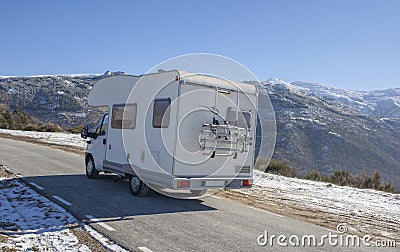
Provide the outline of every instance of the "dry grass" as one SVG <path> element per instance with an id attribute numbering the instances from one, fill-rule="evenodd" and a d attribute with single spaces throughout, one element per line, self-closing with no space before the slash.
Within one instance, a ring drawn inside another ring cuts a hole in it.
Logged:
<path id="1" fill-rule="evenodd" d="M 89 233 L 83 230 L 82 227 L 77 224 L 73 224 L 68 226 L 71 232 L 78 238 L 79 242 L 87 246 L 91 251 L 106 252 L 109 251 L 103 247 L 100 243 L 91 236 L 90 237 Z"/>

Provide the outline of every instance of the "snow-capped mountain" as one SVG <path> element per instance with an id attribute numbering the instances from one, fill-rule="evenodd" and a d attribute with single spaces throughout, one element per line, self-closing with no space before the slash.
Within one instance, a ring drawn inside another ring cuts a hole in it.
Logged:
<path id="1" fill-rule="evenodd" d="M 394 89 L 378 91 L 352 91 L 311 83 L 298 82 L 288 83 L 278 79 L 270 79 L 264 83 L 275 111 L 277 126 L 277 139 L 273 159 L 285 160 L 301 174 L 313 169 L 317 170 L 323 174 L 331 174 L 336 170 L 346 170 L 354 175 L 366 171 L 371 174 L 375 170 L 379 170 L 383 180 L 391 182 L 400 190 L 400 136 L 399 132 L 400 124 L 399 97 L 400 89 Z M 45 122 L 52 122 L 68 128 L 97 121 L 99 117 L 95 110 L 87 106 L 87 96 L 94 83 L 110 74 L 106 72 L 104 75 L 88 76 L 79 76 L 13 77 L 0 79 L 0 101 L 12 109 L 19 108 Z M 261 113 L 267 113 L 261 108 Z M 114 74 L 124 74 L 119 72 Z"/>
<path id="2" fill-rule="evenodd" d="M 325 86 L 319 86 L 320 95 L 310 93 L 311 88 L 317 92 L 318 88 L 312 86 L 307 89 L 278 79 L 270 79 L 263 83 L 271 101 L 275 112 L 277 127 L 277 139 L 273 159 L 285 160 L 299 172 L 304 174 L 311 169 L 317 170 L 324 174 L 331 174 L 337 170 L 345 170 L 353 174 L 358 174 L 365 172 L 370 174 L 375 170 L 379 170 L 384 180 L 392 182 L 400 189 L 400 158 L 398 154 L 400 150 L 400 135 L 398 131 L 400 127 L 400 120 L 396 118 L 385 118 L 373 116 L 363 113 L 335 99 L 326 97 L 322 93 L 332 96 L 336 94 L 338 99 L 339 89 L 332 88 L 332 92 Z M 354 91 L 342 90 L 341 94 L 354 98 L 358 94 Z M 382 95 L 381 100 L 385 100 L 386 96 Z M 368 101 L 362 100 L 368 105 Z"/>
<path id="3" fill-rule="evenodd" d="M 103 74 L 76 74 L 54 75 L 46 75 L 15 77 L 0 76 L 0 104 L 4 103 L 12 109 L 17 108 L 21 109 L 25 111 L 44 122 L 51 122 L 60 125 L 65 128 L 73 127 L 91 122 L 97 120 L 96 110 L 88 108 L 87 101 L 87 96 L 94 83 L 100 79 L 115 75 L 125 75 L 123 71 L 113 72 L 107 71 Z"/>
<path id="4" fill-rule="evenodd" d="M 362 113 L 383 118 L 400 118 L 400 88 L 395 88 L 382 90 L 366 91 L 349 90 L 312 82 L 297 81 L 289 83 L 275 78 L 271 78 L 265 82 L 265 84 L 272 85 L 284 86 L 289 89 L 298 91 L 308 95 L 322 98 L 326 100 L 333 100 L 341 103 L 359 111 Z"/>

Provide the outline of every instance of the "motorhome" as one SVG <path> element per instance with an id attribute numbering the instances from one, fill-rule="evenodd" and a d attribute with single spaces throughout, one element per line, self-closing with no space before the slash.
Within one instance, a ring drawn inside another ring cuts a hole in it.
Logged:
<path id="1" fill-rule="evenodd" d="M 257 113 L 258 89 L 255 85 L 236 82 L 209 75 L 193 74 L 177 70 L 163 71 L 137 76 L 125 75 L 108 77 L 100 80 L 92 87 L 88 97 L 88 105 L 105 108 L 105 112 L 92 132 L 86 126 L 82 131 L 82 137 L 88 139 L 85 154 L 86 176 L 91 179 L 98 177 L 99 172 L 113 173 L 129 180 L 129 188 L 132 194 L 138 196 L 145 196 L 151 188 L 162 188 L 185 191 L 194 196 L 202 195 L 209 188 L 247 188 L 252 186 Z"/>

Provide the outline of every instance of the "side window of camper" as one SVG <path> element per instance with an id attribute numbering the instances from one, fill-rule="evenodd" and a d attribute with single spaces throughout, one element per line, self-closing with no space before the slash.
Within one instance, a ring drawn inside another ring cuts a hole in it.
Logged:
<path id="1" fill-rule="evenodd" d="M 226 117 L 226 122 L 227 120 L 228 124 L 233 125 L 240 127 L 245 127 L 250 128 L 251 124 L 251 111 L 245 110 L 237 110 L 236 108 L 228 107 Z M 237 120 L 236 118 L 237 115 Z"/>
<path id="2" fill-rule="evenodd" d="M 111 127 L 114 129 L 135 129 L 136 125 L 137 108 L 137 104 L 133 104 L 121 104 L 113 105 L 112 112 Z"/>
<path id="3" fill-rule="evenodd" d="M 155 99 L 154 103 L 153 116 L 153 127 L 156 128 L 168 128 L 170 121 L 170 111 L 171 99 L 169 98 L 158 98 L 160 99 Z"/>
<path id="4" fill-rule="evenodd" d="M 108 126 L 108 113 L 104 115 L 103 120 L 100 131 L 99 135 L 106 135 Z"/>

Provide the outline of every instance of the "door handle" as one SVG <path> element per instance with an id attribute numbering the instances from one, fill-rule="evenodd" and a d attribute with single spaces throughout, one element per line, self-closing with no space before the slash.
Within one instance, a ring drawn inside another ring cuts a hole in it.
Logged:
<path id="1" fill-rule="evenodd" d="M 105 145 L 107 141 L 105 140 L 107 139 L 103 139 L 103 144 Z"/>

